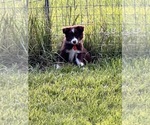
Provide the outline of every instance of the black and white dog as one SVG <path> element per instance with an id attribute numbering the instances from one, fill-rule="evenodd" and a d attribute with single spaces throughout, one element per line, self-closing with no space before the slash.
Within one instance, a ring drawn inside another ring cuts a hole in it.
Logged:
<path id="1" fill-rule="evenodd" d="M 91 57 L 90 55 L 84 47 L 83 44 L 83 36 L 84 26 L 78 25 L 74 25 L 76 26 L 69 26 L 65 27 L 62 29 L 64 34 L 65 34 L 65 36 L 61 46 L 60 53 L 60 57 L 59 61 L 61 61 L 73 63 L 79 66 L 83 66 L 87 63 L 85 62 L 89 62 L 91 61 Z"/>

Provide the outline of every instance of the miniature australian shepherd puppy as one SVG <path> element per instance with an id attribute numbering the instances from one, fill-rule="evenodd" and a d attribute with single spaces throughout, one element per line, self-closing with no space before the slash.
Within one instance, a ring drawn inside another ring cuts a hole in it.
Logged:
<path id="1" fill-rule="evenodd" d="M 71 26 L 65 27 L 62 29 L 65 36 L 61 46 L 60 53 L 60 57 L 59 61 L 70 62 L 68 63 L 73 63 L 79 66 L 84 66 L 86 63 L 91 61 L 91 57 L 90 55 L 84 47 L 83 42 L 83 36 L 84 26 L 78 25 L 74 25 L 76 26 Z"/>

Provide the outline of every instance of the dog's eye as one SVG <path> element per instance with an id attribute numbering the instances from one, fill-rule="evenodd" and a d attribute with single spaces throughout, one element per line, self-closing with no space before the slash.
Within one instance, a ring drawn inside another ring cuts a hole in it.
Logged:
<path id="1" fill-rule="evenodd" d="M 79 37 L 80 35 L 80 33 L 76 32 L 74 33 L 75 37 Z"/>
<path id="2" fill-rule="evenodd" d="M 73 33 L 69 32 L 71 33 L 66 34 L 66 36 L 71 37 L 73 36 Z"/>
<path id="3" fill-rule="evenodd" d="M 74 36 L 74 33 L 70 32 L 66 34 L 66 37 L 69 42 Z"/>
<path id="4" fill-rule="evenodd" d="M 70 35 L 73 36 L 75 34 L 72 32 L 70 32 Z"/>

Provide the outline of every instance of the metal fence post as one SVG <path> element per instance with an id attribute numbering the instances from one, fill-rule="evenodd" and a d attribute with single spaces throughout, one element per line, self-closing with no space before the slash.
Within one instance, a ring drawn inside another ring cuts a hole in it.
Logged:
<path id="1" fill-rule="evenodd" d="M 51 51 L 52 50 L 52 46 L 51 43 L 52 45 L 51 38 L 51 26 L 50 13 L 49 8 L 50 8 L 49 4 L 49 0 L 45 0 L 45 31 L 46 35 L 44 39 L 44 46 L 46 50 L 47 51 Z"/>
<path id="2" fill-rule="evenodd" d="M 50 21 L 49 14 L 49 0 L 45 0 L 45 14 L 47 21 Z"/>

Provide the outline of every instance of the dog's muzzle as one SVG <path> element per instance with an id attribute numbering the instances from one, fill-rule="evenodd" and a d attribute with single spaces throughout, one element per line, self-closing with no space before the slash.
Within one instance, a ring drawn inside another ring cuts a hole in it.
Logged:
<path id="1" fill-rule="evenodd" d="M 78 44 L 78 39 L 74 37 L 71 41 L 72 44 Z"/>

